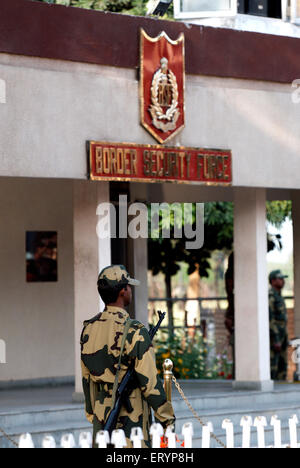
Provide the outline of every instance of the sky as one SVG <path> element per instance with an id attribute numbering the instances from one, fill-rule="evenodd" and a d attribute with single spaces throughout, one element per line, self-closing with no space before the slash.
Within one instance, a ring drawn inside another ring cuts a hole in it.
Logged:
<path id="1" fill-rule="evenodd" d="M 280 230 L 276 229 L 272 225 L 268 225 L 268 232 L 276 234 L 279 233 L 281 234 L 282 238 L 283 249 L 281 251 L 277 249 L 268 253 L 267 256 L 268 268 L 268 272 L 277 269 L 281 269 L 283 273 L 288 275 L 285 286 L 285 296 L 293 296 L 294 292 L 294 285 L 293 262 L 293 228 L 292 221 L 286 221 Z"/>
<path id="2" fill-rule="evenodd" d="M 284 265 L 289 263 L 291 255 L 293 251 L 293 230 L 292 221 L 289 220 L 284 223 L 280 231 L 269 223 L 268 227 L 268 231 L 272 234 L 277 234 L 277 233 L 281 234 L 282 238 L 283 248 L 281 252 L 277 249 L 268 253 L 267 260 L 268 258 L 268 263 L 281 263 Z"/>

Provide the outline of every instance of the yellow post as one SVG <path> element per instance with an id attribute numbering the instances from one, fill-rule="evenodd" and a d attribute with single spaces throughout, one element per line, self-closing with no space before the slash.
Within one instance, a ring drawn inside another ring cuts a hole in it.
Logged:
<path id="1" fill-rule="evenodd" d="M 164 388 L 166 395 L 168 401 L 171 402 L 172 398 L 172 383 L 173 371 L 172 373 L 173 367 L 173 363 L 170 359 L 166 359 L 164 362 L 163 366 L 164 380 Z"/>

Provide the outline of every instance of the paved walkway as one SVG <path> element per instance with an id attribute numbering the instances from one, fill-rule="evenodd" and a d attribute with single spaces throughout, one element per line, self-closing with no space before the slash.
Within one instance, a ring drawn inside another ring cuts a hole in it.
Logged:
<path id="1" fill-rule="evenodd" d="M 12 412 L 21 408 L 27 409 L 52 408 L 71 406 L 76 407 L 83 405 L 71 402 L 74 389 L 73 385 L 66 385 L 65 386 L 38 388 L 27 388 L 8 390 L 0 390 L 0 412 Z M 232 382 L 214 381 L 179 381 L 187 397 L 188 396 L 199 396 L 200 398 L 206 396 L 214 396 L 219 397 L 222 395 L 232 395 L 238 393 L 253 393 L 245 391 L 239 392 L 232 389 Z M 300 386 L 296 384 L 275 384 L 275 393 L 284 390 L 288 392 L 297 389 L 300 391 Z M 181 398 L 175 388 L 173 390 L 173 399 Z"/>
<path id="2" fill-rule="evenodd" d="M 72 395 L 74 391 L 74 385 L 66 385 L 66 386 L 39 388 L 30 388 L 7 390 L 0 390 L 0 412 L 10 412 L 22 408 L 31 409 L 35 409 L 48 407 L 52 408 L 56 407 L 72 405 L 76 406 L 72 401 Z"/>

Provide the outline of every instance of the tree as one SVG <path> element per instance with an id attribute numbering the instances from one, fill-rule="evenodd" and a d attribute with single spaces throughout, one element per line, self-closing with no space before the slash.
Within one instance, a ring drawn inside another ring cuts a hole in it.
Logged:
<path id="1" fill-rule="evenodd" d="M 208 277 L 210 266 L 209 260 L 213 251 L 225 249 L 229 251 L 232 249 L 233 237 L 233 204 L 220 202 L 216 203 L 209 203 L 205 204 L 204 229 L 205 240 L 204 245 L 201 249 L 186 249 L 186 242 L 189 240 L 184 235 L 178 239 L 174 238 L 175 223 L 179 220 L 171 211 L 171 238 L 162 238 L 162 232 L 166 216 L 169 220 L 169 213 L 161 213 L 159 225 L 159 239 L 154 239 L 149 236 L 148 249 L 148 267 L 154 276 L 161 272 L 165 275 L 166 293 L 168 298 L 172 297 L 171 279 L 179 271 L 181 262 L 188 264 L 188 274 L 191 274 L 198 270 L 201 277 Z M 169 330 L 173 330 L 173 307 L 171 302 L 168 302 Z M 195 215 L 196 211 L 194 205 L 189 222 L 195 231 Z"/>
<path id="2" fill-rule="evenodd" d="M 141 16 L 146 14 L 146 8 L 147 0 L 37 0 L 45 3 L 56 4 L 75 7 L 87 9 L 91 9 L 101 11 L 106 11 L 118 13 L 123 13 L 135 15 L 141 15 Z"/>
<path id="3" fill-rule="evenodd" d="M 204 245 L 201 249 L 193 250 L 187 250 L 185 246 L 187 240 L 184 236 L 179 239 L 174 239 L 174 230 L 177 217 L 171 212 L 171 239 L 163 239 L 161 234 L 164 227 L 164 212 L 160 215 L 159 230 L 159 238 L 155 239 L 149 236 L 148 249 L 148 267 L 154 276 L 161 272 L 165 275 L 166 293 L 168 298 L 172 298 L 172 290 L 171 285 L 172 277 L 176 275 L 180 268 L 180 263 L 183 262 L 188 265 L 188 275 L 192 274 L 198 269 L 200 277 L 208 277 L 211 266 L 209 261 L 214 250 L 224 250 L 230 253 L 233 248 L 234 208 L 232 203 L 224 202 L 205 203 L 204 229 L 205 237 Z M 291 218 L 291 202 L 287 201 L 267 202 L 267 220 L 278 228 L 287 220 Z M 281 247 L 280 235 L 276 236 L 272 236 L 268 233 L 268 251 Z M 169 330 L 173 329 L 173 310 L 172 303 L 168 301 Z M 190 221 L 195 229 L 195 208 Z"/>
<path id="4" fill-rule="evenodd" d="M 267 202 L 267 218 L 269 222 L 275 226 L 275 227 L 280 228 L 285 221 L 292 218 L 292 202 L 290 201 L 273 201 L 271 202 Z"/>

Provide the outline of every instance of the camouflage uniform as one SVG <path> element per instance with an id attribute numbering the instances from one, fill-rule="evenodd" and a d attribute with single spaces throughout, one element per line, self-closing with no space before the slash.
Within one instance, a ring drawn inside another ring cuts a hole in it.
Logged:
<path id="1" fill-rule="evenodd" d="M 86 403 L 86 414 L 88 421 L 93 424 L 94 434 L 94 441 L 97 432 L 103 429 L 105 422 L 110 411 L 112 398 L 112 391 L 119 359 L 125 322 L 129 317 L 128 313 L 122 308 L 107 306 L 105 310 L 94 318 L 85 322 L 81 340 L 82 351 L 81 358 L 83 385 Z M 136 386 L 129 398 L 133 411 L 129 413 L 126 408 L 122 407 L 116 428 L 122 428 L 126 435 L 128 446 L 132 446 L 129 439 L 132 427 L 141 427 L 144 435 L 143 447 L 150 447 L 149 427 L 151 423 L 151 407 L 154 411 L 155 419 L 165 427 L 174 423 L 175 419 L 172 404 L 168 402 L 160 379 L 157 373 L 155 354 L 148 331 L 139 321 L 135 320 L 131 323 L 125 344 L 119 377 L 120 384 L 129 366 L 134 362 L 136 378 Z"/>
<path id="2" fill-rule="evenodd" d="M 271 376 L 273 380 L 286 380 L 287 376 L 288 358 L 288 345 L 287 322 L 287 314 L 285 302 L 280 292 L 273 288 L 271 288 L 269 292 L 269 304 L 270 326 L 271 356 Z M 281 350 L 279 353 L 274 349 L 274 345 L 281 345 Z"/>

